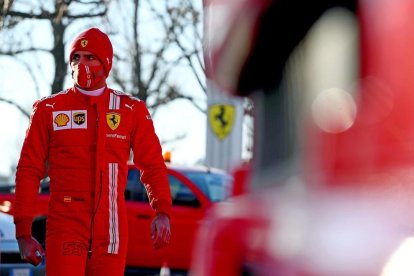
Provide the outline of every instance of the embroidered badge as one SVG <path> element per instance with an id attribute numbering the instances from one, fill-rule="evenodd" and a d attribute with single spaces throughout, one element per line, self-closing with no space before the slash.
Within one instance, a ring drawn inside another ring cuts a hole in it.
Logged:
<path id="1" fill-rule="evenodd" d="M 87 111 L 85 110 L 70 110 L 66 111 L 58 111 L 52 112 L 53 120 L 53 128 L 56 132 L 56 130 L 72 129 L 86 129 L 87 127 Z"/>
<path id="2" fill-rule="evenodd" d="M 80 125 L 84 124 L 86 121 L 86 113 L 80 112 L 74 112 L 73 115 L 73 120 L 75 124 Z"/>
<path id="3" fill-rule="evenodd" d="M 88 43 L 88 40 L 84 39 L 82 40 L 81 41 L 81 45 L 82 47 L 86 47 Z"/>
<path id="4" fill-rule="evenodd" d="M 59 115 L 58 113 L 54 119 L 54 123 L 58 126 L 56 127 L 64 127 L 68 125 L 69 120 L 69 116 L 67 114 L 63 113 L 59 113 Z"/>
<path id="5" fill-rule="evenodd" d="M 121 117 L 119 113 L 118 113 L 111 112 L 106 114 L 106 120 L 109 127 L 113 130 L 117 129 L 120 123 Z"/>

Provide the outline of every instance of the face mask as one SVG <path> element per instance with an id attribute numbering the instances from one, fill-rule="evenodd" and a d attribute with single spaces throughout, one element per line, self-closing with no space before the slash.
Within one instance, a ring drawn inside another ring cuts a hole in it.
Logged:
<path id="1" fill-rule="evenodd" d="M 103 68 L 104 67 L 100 64 L 101 65 L 91 66 L 80 63 L 75 65 L 74 65 L 72 69 L 72 77 L 77 85 L 81 88 L 86 89 L 93 87 L 99 82 L 103 80 L 105 78 L 105 74 Z"/>

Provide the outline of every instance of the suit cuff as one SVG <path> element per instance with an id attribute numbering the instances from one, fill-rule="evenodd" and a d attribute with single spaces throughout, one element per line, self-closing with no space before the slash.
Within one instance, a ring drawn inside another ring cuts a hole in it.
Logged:
<path id="1" fill-rule="evenodd" d="M 16 232 L 16 238 L 18 238 L 22 236 L 30 236 L 32 235 L 31 231 L 32 225 L 32 219 L 30 218 L 26 218 L 22 219 L 15 219 L 14 224 L 15 222 Z"/>
<path id="2" fill-rule="evenodd" d="M 170 217 L 171 211 L 171 202 L 166 200 L 159 200 L 155 205 L 155 210 L 156 214 L 160 214 L 161 213 L 167 215 L 169 217 Z"/>

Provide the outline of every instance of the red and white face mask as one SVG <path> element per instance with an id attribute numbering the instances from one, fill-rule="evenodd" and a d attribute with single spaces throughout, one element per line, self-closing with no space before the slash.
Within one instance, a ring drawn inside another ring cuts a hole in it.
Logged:
<path id="1" fill-rule="evenodd" d="M 78 86 L 83 89 L 87 89 L 94 86 L 101 81 L 106 77 L 103 66 L 102 64 L 92 66 L 83 64 L 84 63 L 79 63 L 77 64 L 72 66 L 72 77 L 77 85 Z"/>

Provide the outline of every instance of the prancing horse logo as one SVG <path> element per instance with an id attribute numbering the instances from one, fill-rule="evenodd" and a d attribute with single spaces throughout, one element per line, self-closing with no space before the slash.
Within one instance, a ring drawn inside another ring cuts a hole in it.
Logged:
<path id="1" fill-rule="evenodd" d="M 87 46 L 88 42 L 88 40 L 84 39 L 82 40 L 81 41 L 81 45 L 83 48 Z"/>
<path id="2" fill-rule="evenodd" d="M 106 114 L 106 120 L 109 127 L 113 130 L 115 130 L 119 126 L 121 118 L 120 114 L 112 112 Z"/>
<path id="3" fill-rule="evenodd" d="M 235 106 L 228 104 L 216 104 L 214 105 L 210 105 L 208 110 L 209 114 L 209 119 L 211 128 L 213 132 L 220 140 L 224 140 L 228 135 L 231 131 L 234 123 L 235 115 Z"/>

